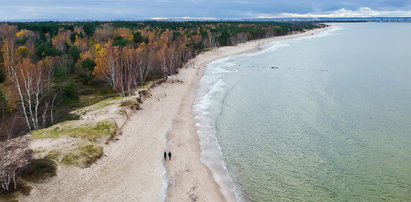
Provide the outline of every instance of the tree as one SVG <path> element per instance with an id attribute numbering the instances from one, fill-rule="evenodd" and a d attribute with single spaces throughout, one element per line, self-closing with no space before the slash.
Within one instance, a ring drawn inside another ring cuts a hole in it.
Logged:
<path id="1" fill-rule="evenodd" d="M 133 39 L 134 43 L 140 44 L 141 43 L 147 43 L 147 39 L 146 38 L 142 36 L 141 32 L 135 31 L 137 32 L 133 32 Z"/>
<path id="2" fill-rule="evenodd" d="M 137 72 L 136 81 L 136 86 L 138 86 L 143 85 L 152 69 L 153 62 L 152 55 L 154 55 L 152 49 L 149 47 L 147 47 L 143 44 L 139 46 L 139 47 L 136 51 L 138 55 L 136 63 L 137 67 L 136 74 Z"/>
<path id="3" fill-rule="evenodd" d="M 67 52 L 67 53 L 69 57 L 69 62 L 68 67 L 71 69 L 78 60 L 80 57 L 81 51 L 77 46 L 73 45 L 71 46 L 70 46 Z M 70 70 L 69 72 L 71 72 Z"/>
<path id="4" fill-rule="evenodd" d="M 113 46 L 118 46 L 123 47 L 127 45 L 129 41 L 120 36 L 118 36 L 114 38 Z"/>
<path id="5" fill-rule="evenodd" d="M 52 42 L 53 46 L 57 48 L 59 50 L 63 52 L 66 50 L 67 46 L 68 44 L 69 46 L 71 42 L 70 37 L 72 32 L 70 31 L 72 30 L 65 30 L 62 28 L 60 28 L 57 35 L 53 39 L 52 37 Z"/>
<path id="6" fill-rule="evenodd" d="M 29 55 L 29 51 L 27 47 L 25 46 L 19 46 L 17 50 L 16 51 L 16 55 L 19 57 L 23 57 L 21 58 L 26 57 Z"/>
<path id="7" fill-rule="evenodd" d="M 16 134 L 26 129 L 21 124 L 27 121 L 27 126 L 32 128 L 45 126 L 42 122 L 53 122 L 53 108 L 56 95 L 53 88 L 62 95 L 62 99 L 70 102 L 78 98 L 77 85 L 77 79 L 86 84 L 95 79 L 105 81 L 122 96 L 130 96 L 136 88 L 144 83 L 147 78 L 154 79 L 161 76 L 165 78 L 178 72 L 178 68 L 183 67 L 188 61 L 206 48 L 215 48 L 219 46 L 238 44 L 250 40 L 278 35 L 283 35 L 290 31 L 315 28 L 319 26 L 309 23 L 248 22 L 157 22 L 153 21 L 135 22 L 117 22 L 42 22 L 28 23 L 24 22 L 7 24 L 0 22 L 0 46 L 2 47 L 0 61 L 0 83 L 6 80 L 14 85 L 1 84 L 3 95 L 7 102 L 8 114 L 0 119 L 0 135 L 9 134 L 8 127 L 14 128 L 12 133 Z M 55 77 L 52 82 L 46 78 L 41 84 L 41 90 L 32 89 L 38 79 L 51 76 Z M 36 91 L 39 91 L 38 110 L 35 114 Z M 28 88 L 26 83 L 30 81 L 33 87 Z M 71 71 L 74 66 L 79 71 Z M 39 120 L 33 122 L 32 117 Z M 57 102 L 62 101 L 57 97 Z M 49 71 L 53 73 L 47 76 Z"/>
<path id="8" fill-rule="evenodd" d="M 3 49 L 4 54 L 3 55 L 6 68 L 8 75 L 13 83 L 19 98 L 20 105 L 22 108 L 27 125 L 30 130 L 39 128 L 45 124 L 47 111 L 50 103 L 45 99 L 48 95 L 47 94 L 51 79 L 52 72 L 52 68 L 45 66 L 41 61 L 34 65 L 29 59 L 20 57 L 15 53 L 15 44 L 12 39 L 8 38 L 5 42 Z M 43 118 L 40 123 L 39 118 Z"/>
<path id="9" fill-rule="evenodd" d="M 3 53 L 0 49 L 0 83 L 4 82 L 6 78 L 4 66 Z"/>
<path id="10" fill-rule="evenodd" d="M 0 189 L 7 191 L 17 190 L 17 178 L 20 171 L 27 165 L 29 161 L 32 157 L 32 151 L 28 149 L 29 147 L 30 139 L 27 135 L 22 137 L 16 138 L 0 142 Z"/>
<path id="11" fill-rule="evenodd" d="M 124 47 L 114 46 L 110 42 L 105 45 L 103 53 L 99 54 L 96 60 L 96 66 L 93 73 L 96 78 L 108 82 L 111 86 L 111 87 L 123 97 L 132 95 L 134 89 L 143 84 L 149 72 L 151 71 L 150 50 L 143 45 L 136 49 L 129 46 Z"/>
<path id="12" fill-rule="evenodd" d="M 63 54 L 63 52 L 59 50 L 54 47 L 53 46 L 50 42 L 44 42 L 37 45 L 36 55 L 37 54 L 40 58 L 43 58 L 49 56 L 58 56 Z"/>
<path id="13" fill-rule="evenodd" d="M 112 42 L 108 42 L 98 55 L 96 59 L 96 66 L 94 70 L 93 75 L 98 79 L 103 81 L 107 81 L 109 83 L 113 90 L 118 91 L 121 96 L 125 96 L 124 87 L 121 83 L 121 77 L 120 72 L 121 74 L 120 59 L 120 48 L 117 46 L 112 46 Z"/>
<path id="14" fill-rule="evenodd" d="M 89 58 L 87 58 L 81 62 L 81 66 L 85 74 L 84 76 L 80 78 L 81 81 L 86 84 L 90 82 L 93 78 L 93 74 L 94 68 L 97 64 L 92 60 Z"/>

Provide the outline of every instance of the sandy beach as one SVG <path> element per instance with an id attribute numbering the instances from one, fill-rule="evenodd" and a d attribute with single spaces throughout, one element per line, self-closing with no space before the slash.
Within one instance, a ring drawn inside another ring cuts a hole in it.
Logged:
<path id="1" fill-rule="evenodd" d="M 302 33 L 252 41 L 235 46 L 223 47 L 200 54 L 192 60 L 194 67 L 180 69 L 178 75 L 173 76 L 168 82 L 160 85 L 152 90 L 153 96 L 144 102 L 142 109 L 131 116 L 125 125 L 119 140 L 104 147 L 104 157 L 91 167 L 83 169 L 74 167 L 59 168 L 58 176 L 43 184 L 35 185 L 30 196 L 20 199 L 24 201 L 210 201 L 214 202 L 221 201 L 236 201 L 233 190 L 227 190 L 215 181 L 212 173 L 201 161 L 201 150 L 193 116 L 192 108 L 196 95 L 196 89 L 208 63 L 227 56 L 255 50 L 263 44 L 276 40 L 281 40 L 293 37 L 299 37 L 313 34 L 322 30 L 318 29 Z M 163 161 L 163 151 L 172 151 L 172 160 Z"/>

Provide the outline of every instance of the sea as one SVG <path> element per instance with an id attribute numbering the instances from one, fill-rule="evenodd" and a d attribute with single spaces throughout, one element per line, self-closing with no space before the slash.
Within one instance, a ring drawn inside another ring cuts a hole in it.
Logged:
<path id="1" fill-rule="evenodd" d="M 331 28 L 311 35 L 271 42 L 254 51 L 219 59 L 209 64 L 197 92 L 197 97 L 193 108 L 202 150 L 202 160 L 210 169 L 226 196 L 235 195 L 235 201 L 411 201 L 411 23 L 349 23 L 347 24 L 333 24 Z"/>

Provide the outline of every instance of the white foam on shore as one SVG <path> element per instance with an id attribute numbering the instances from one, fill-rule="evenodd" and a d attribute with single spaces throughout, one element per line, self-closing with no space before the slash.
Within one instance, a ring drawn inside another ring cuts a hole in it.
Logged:
<path id="1" fill-rule="evenodd" d="M 201 160 L 211 171 L 215 180 L 219 185 L 224 196 L 227 201 L 239 201 L 239 197 L 237 193 L 233 182 L 229 175 L 227 168 L 225 164 L 223 155 L 216 136 L 215 122 L 210 115 L 210 111 L 211 103 L 215 96 L 225 88 L 223 88 L 226 84 L 223 80 L 224 75 L 232 72 L 225 69 L 221 68 L 222 64 L 225 66 L 234 66 L 235 64 L 229 62 L 230 57 L 228 57 L 214 61 L 207 66 L 207 71 L 200 81 L 200 86 L 197 90 L 197 97 L 193 107 L 194 114 L 195 114 L 194 118 L 196 122 L 197 132 L 199 136 L 201 148 Z"/>
<path id="2" fill-rule="evenodd" d="M 166 169 L 164 164 L 164 160 L 163 162 L 162 171 L 162 177 L 163 189 L 161 195 L 162 193 L 162 198 L 164 202 L 168 201 L 168 197 L 167 199 L 168 193 L 168 178 Z"/>

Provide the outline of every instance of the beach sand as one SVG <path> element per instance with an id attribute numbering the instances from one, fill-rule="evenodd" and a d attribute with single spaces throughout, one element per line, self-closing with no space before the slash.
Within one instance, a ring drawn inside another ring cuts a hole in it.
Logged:
<path id="1" fill-rule="evenodd" d="M 234 46 L 218 48 L 201 54 L 192 60 L 195 68 L 183 68 L 166 83 L 160 85 L 152 90 L 153 96 L 144 102 L 143 109 L 132 115 L 123 128 L 122 134 L 117 142 L 104 146 L 104 157 L 89 168 L 63 167 L 59 169 L 58 176 L 53 178 L 49 182 L 36 185 L 29 196 L 21 198 L 21 201 L 166 201 L 235 201 L 234 191 L 226 189 L 217 184 L 211 172 L 201 161 L 201 150 L 193 116 L 192 107 L 196 96 L 195 91 L 208 63 L 226 56 L 233 55 L 255 50 L 262 45 L 271 41 L 312 34 L 319 31 L 319 29 L 297 34 L 270 38 L 252 41 Z M 172 160 L 163 161 L 163 151 L 172 151 Z M 184 82 L 175 82 L 179 80 Z"/>

